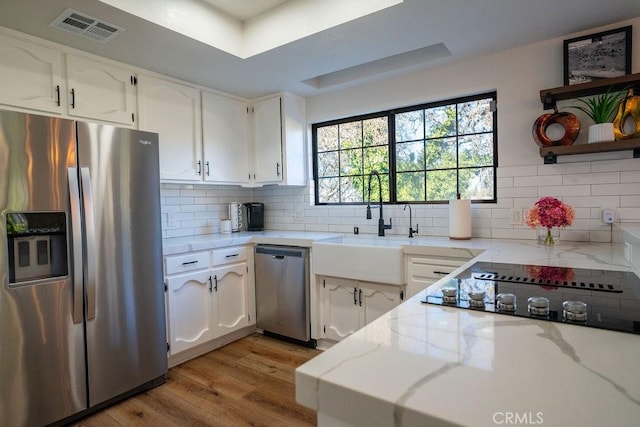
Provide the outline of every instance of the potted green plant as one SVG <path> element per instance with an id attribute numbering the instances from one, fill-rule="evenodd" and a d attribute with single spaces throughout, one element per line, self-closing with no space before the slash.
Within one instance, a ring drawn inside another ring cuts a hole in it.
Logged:
<path id="1" fill-rule="evenodd" d="M 579 110 L 586 114 L 594 123 L 589 127 L 588 142 L 591 143 L 607 141 L 614 141 L 614 129 L 611 120 L 617 108 L 619 100 L 625 91 L 612 92 L 610 88 L 607 92 L 587 99 L 577 99 L 582 105 L 570 107 Z"/>

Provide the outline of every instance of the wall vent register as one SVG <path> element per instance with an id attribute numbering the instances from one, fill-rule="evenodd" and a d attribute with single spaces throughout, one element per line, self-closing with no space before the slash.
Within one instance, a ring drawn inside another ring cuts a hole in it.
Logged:
<path id="1" fill-rule="evenodd" d="M 640 334 L 640 280 L 633 272 L 601 270 L 548 266 L 477 262 L 451 280 L 427 288 L 424 303 L 572 324 L 631 333 Z"/>

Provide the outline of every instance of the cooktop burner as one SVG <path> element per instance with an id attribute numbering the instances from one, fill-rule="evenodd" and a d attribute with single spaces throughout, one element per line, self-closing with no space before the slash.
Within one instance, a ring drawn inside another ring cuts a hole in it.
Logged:
<path id="1" fill-rule="evenodd" d="M 421 302 L 433 304 L 566 323 L 631 333 L 640 334 L 640 279 L 632 272 L 560 267 L 482 262 L 477 262 L 454 278 L 444 283 L 427 287 L 427 297 Z"/>

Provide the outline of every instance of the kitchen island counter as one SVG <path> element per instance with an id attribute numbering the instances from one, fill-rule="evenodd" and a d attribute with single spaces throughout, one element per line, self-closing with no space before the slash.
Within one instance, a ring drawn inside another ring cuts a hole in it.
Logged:
<path id="1" fill-rule="evenodd" d="M 317 411 L 320 425 L 410 426 L 527 424 L 601 426 L 621 426 L 640 425 L 640 335 L 420 303 L 425 295 L 424 290 L 296 370 L 296 395 L 298 402 Z M 474 240 L 466 242 L 443 241 L 429 244 L 481 249 L 485 252 L 448 276 L 453 276 L 476 261 L 504 262 L 613 270 L 632 270 L 623 257 L 622 245 L 567 242 L 552 248 L 539 246 L 533 241 Z M 416 240 L 412 245 L 423 246 Z"/>

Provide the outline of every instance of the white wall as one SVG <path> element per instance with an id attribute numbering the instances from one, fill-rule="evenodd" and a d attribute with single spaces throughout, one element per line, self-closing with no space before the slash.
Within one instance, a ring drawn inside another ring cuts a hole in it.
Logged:
<path id="1" fill-rule="evenodd" d="M 600 221 L 601 208 L 614 208 L 621 222 L 640 222 L 640 159 L 631 159 L 631 152 L 564 157 L 555 165 L 544 165 L 531 135 L 531 127 L 536 118 L 543 113 L 538 90 L 563 85 L 562 44 L 563 39 L 627 25 L 634 25 L 633 73 L 640 73 L 640 17 L 628 21 L 481 57 L 308 98 L 306 108 L 309 128 L 312 123 L 494 90 L 498 92 L 498 127 L 499 165 L 497 174 L 498 202 L 494 204 L 473 204 L 473 237 L 534 239 L 536 233 L 525 225 L 511 225 L 509 217 L 511 208 L 526 209 L 542 196 L 553 195 L 572 205 L 576 210 L 576 220 L 572 226 L 563 230 L 560 237 L 565 240 L 609 242 L 612 236 L 611 229 Z M 187 236 L 219 232 L 219 220 L 226 217 L 226 203 L 233 201 L 263 201 L 266 206 L 266 228 L 278 230 L 297 230 L 350 233 L 356 225 L 362 233 L 376 234 L 377 220 L 366 220 L 364 206 L 313 207 L 313 183 L 307 187 L 288 188 L 272 186 L 252 190 L 235 187 L 180 185 L 162 184 L 163 237 Z M 448 207 L 444 205 L 419 205 L 413 205 L 414 222 L 420 225 L 420 235 L 448 236 Z M 393 216 L 394 226 L 387 234 L 405 235 L 408 231 L 408 212 L 401 206 L 385 206 L 385 217 Z M 577 143 L 585 143 L 589 120 L 583 119 L 583 129 Z M 169 226 L 168 216 L 171 211 L 177 222 Z M 621 241 L 621 233 L 614 231 L 613 240 Z"/>
<path id="2" fill-rule="evenodd" d="M 562 39 L 628 25 L 634 25 L 633 73 L 640 73 L 640 17 L 621 23 L 439 67 L 308 98 L 307 103 L 307 124 L 366 113 L 495 90 L 498 95 L 498 203 L 473 205 L 473 235 L 477 237 L 512 238 L 535 238 L 534 232 L 525 225 L 510 225 L 509 209 L 530 207 L 540 196 L 556 196 L 576 208 L 576 220 L 573 226 L 562 231 L 561 239 L 583 241 L 610 241 L 610 227 L 600 222 L 601 208 L 614 208 L 623 222 L 640 222 L 640 159 L 631 159 L 631 153 L 563 157 L 558 165 L 544 165 L 531 135 L 531 127 L 536 118 L 543 113 L 538 90 L 563 85 Z M 377 231 L 376 220 L 366 221 L 364 207 L 313 207 L 312 182 L 309 188 L 267 188 L 254 190 L 254 199 L 266 203 L 266 227 L 272 229 L 341 232 L 351 232 L 354 225 L 360 227 L 362 232 L 373 233 Z M 419 224 L 421 235 L 448 235 L 448 206 L 414 205 L 413 210 Z M 406 234 L 408 227 L 408 212 L 402 210 L 402 206 L 387 206 L 384 217 L 394 217 L 394 229 L 388 234 Z M 585 142 L 589 122 L 585 117 L 578 143 Z M 619 240 L 619 233 L 614 233 L 614 239 Z"/>

